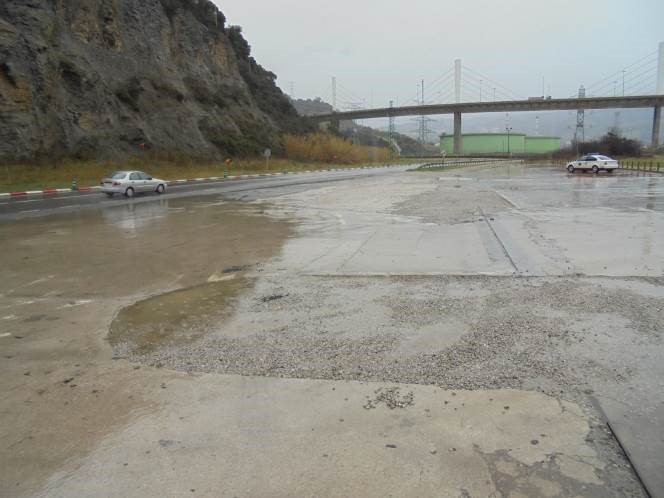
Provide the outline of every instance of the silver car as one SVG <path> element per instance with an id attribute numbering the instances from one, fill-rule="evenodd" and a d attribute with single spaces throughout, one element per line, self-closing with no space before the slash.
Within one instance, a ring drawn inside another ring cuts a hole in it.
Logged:
<path id="1" fill-rule="evenodd" d="M 101 192 L 105 193 L 107 196 L 111 197 L 115 194 L 121 194 L 131 198 L 137 193 L 146 192 L 155 192 L 162 195 L 166 190 L 167 183 L 163 180 L 154 178 L 141 171 L 117 171 L 101 181 Z"/>

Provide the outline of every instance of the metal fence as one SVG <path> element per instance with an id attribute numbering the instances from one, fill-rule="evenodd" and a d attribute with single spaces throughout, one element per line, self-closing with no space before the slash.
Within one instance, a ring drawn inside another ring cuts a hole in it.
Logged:
<path id="1" fill-rule="evenodd" d="M 421 165 L 418 169 L 439 168 L 478 165 L 498 165 L 507 163 L 518 164 L 522 164 L 526 162 L 522 159 L 490 158 L 465 158 L 463 159 L 443 159 Z M 664 163 L 659 161 L 637 160 L 629 160 L 625 161 L 619 161 L 619 169 L 645 172 L 664 173 Z M 566 167 L 570 161 L 555 159 L 547 161 L 528 161 L 529 164 L 552 164 L 556 166 Z"/>
<path id="2" fill-rule="evenodd" d="M 664 169 L 659 161 L 658 162 L 650 161 L 619 161 L 620 169 L 632 170 L 648 172 L 653 172 L 664 173 Z"/>
<path id="3" fill-rule="evenodd" d="M 630 160 L 626 161 L 618 161 L 619 169 L 645 172 L 664 173 L 664 163 L 659 161 L 637 160 Z M 557 166 L 566 167 L 570 161 L 560 160 L 554 160 L 550 162 Z"/>

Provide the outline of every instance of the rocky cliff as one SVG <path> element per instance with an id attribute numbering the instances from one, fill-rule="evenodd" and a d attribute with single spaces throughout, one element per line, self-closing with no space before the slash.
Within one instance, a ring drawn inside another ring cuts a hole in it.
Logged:
<path id="1" fill-rule="evenodd" d="M 136 152 L 141 144 L 157 152 L 174 152 L 190 155 L 250 154 L 262 151 L 266 147 L 279 148 L 279 136 L 282 131 L 299 131 L 304 125 L 287 98 L 275 84 L 275 75 L 262 68 L 250 55 L 250 48 L 238 27 L 226 27 L 224 15 L 208 0 L 0 0 L 0 160 L 9 160 L 64 156 L 89 157 L 119 157 Z"/>

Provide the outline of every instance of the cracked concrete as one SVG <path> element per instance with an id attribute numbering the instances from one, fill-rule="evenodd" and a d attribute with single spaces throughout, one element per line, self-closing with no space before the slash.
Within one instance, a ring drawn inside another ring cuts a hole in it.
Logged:
<path id="1" fill-rule="evenodd" d="M 331 184 L 241 193 L 249 199 L 270 199 L 258 206 L 227 204 L 216 197 L 170 200 L 1 226 L 0 248 L 13 259 L 0 270 L 9 287 L 0 297 L 4 347 L 3 382 L 3 496 L 469 496 L 640 497 L 644 492 L 592 401 L 620 403 L 625 423 L 640 415 L 647 424 L 662 392 L 662 260 L 653 249 L 661 236 L 660 181 L 617 175 L 613 178 L 571 177 L 552 169 L 509 166 L 461 173 L 398 173 Z M 127 258 L 145 263 L 145 271 L 121 279 Z M 513 257 L 518 274 L 502 252 L 501 243 Z M 591 252 L 610 247 L 596 258 Z"/>

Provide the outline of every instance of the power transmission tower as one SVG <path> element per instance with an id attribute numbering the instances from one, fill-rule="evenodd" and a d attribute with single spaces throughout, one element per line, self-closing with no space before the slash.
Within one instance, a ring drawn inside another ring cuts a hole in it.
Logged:
<path id="1" fill-rule="evenodd" d="M 577 148 L 577 155 L 578 153 L 578 149 L 579 137 L 581 138 L 581 142 L 585 142 L 585 128 L 584 124 L 585 120 L 585 114 L 584 109 L 578 109 L 577 112 L 576 128 L 575 131 L 574 138 Z M 585 98 L 585 89 L 582 84 L 578 92 L 578 98 Z"/>
<path id="2" fill-rule="evenodd" d="M 394 142 L 395 144 L 395 118 L 392 112 L 394 100 L 390 100 L 389 103 L 390 110 L 388 130 L 388 138 L 391 155 L 393 155 L 395 151 Z"/>
<path id="3" fill-rule="evenodd" d="M 421 155 L 424 155 L 425 149 L 425 144 L 427 143 L 430 132 L 428 125 L 428 123 L 433 120 L 422 114 L 418 119 L 418 136 L 420 144 L 420 149 Z M 424 80 L 421 80 L 420 87 L 420 100 L 419 104 L 423 106 L 426 104 L 425 97 L 425 91 Z"/>

